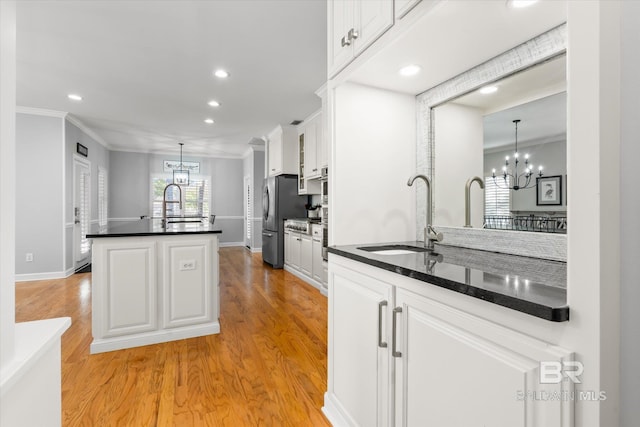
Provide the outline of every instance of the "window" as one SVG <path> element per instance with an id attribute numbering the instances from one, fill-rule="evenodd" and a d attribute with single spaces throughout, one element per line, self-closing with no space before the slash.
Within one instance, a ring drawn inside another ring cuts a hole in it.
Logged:
<path id="1" fill-rule="evenodd" d="M 510 210 L 510 190 L 507 188 L 502 188 L 497 186 L 495 182 L 504 178 L 499 177 L 494 180 L 492 176 L 485 177 L 485 178 L 485 226 L 492 228 L 502 228 L 506 225 L 509 225 Z M 507 177 L 507 186 L 509 183 L 509 177 Z"/>
<path id="2" fill-rule="evenodd" d="M 106 225 L 108 220 L 108 181 L 107 172 L 105 168 L 99 167 L 98 170 L 98 224 L 102 226 Z"/>
<path id="3" fill-rule="evenodd" d="M 80 254 L 83 255 L 89 253 L 91 246 L 89 239 L 85 236 L 89 233 L 90 215 L 90 189 L 91 185 L 90 174 L 88 171 L 80 173 L 79 177 L 80 181 L 79 184 L 80 198 L 79 196 L 78 218 L 80 226 Z"/>
<path id="4" fill-rule="evenodd" d="M 210 178 L 207 176 L 199 176 L 195 175 L 190 177 L 190 185 L 186 186 L 180 185 L 182 196 L 182 212 L 179 211 L 179 203 L 167 204 L 167 216 L 177 216 L 181 215 L 188 216 L 208 217 L 210 214 Z M 151 211 L 153 217 L 163 217 L 162 207 L 165 187 L 173 182 L 173 175 L 165 174 L 152 176 L 151 182 L 151 195 L 152 201 Z M 178 200 L 180 192 L 174 185 L 167 190 L 167 200 Z"/>

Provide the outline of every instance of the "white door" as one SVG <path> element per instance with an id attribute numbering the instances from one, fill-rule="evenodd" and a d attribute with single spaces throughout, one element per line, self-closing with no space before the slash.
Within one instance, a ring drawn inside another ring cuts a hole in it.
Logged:
<path id="1" fill-rule="evenodd" d="M 74 259 L 74 268 L 77 269 L 90 263 L 91 255 L 91 246 L 89 240 L 85 237 L 89 231 L 91 212 L 90 202 L 91 194 L 91 182 L 90 161 L 83 159 L 74 156 L 74 230 L 73 237 Z"/>
<path id="2" fill-rule="evenodd" d="M 251 241 L 252 237 L 252 218 L 253 214 L 252 201 L 251 176 L 244 176 L 244 196 L 245 202 L 244 211 L 245 231 L 244 235 L 245 245 L 248 249 L 252 247 Z"/>

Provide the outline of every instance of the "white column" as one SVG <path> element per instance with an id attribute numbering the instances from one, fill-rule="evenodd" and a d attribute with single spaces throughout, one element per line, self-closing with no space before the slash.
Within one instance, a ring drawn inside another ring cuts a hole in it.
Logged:
<path id="1" fill-rule="evenodd" d="M 15 336 L 15 200 L 15 121 L 16 99 L 16 1 L 0 1 L 0 201 L 0 356 L 0 371 L 6 368 L 14 358 Z"/>

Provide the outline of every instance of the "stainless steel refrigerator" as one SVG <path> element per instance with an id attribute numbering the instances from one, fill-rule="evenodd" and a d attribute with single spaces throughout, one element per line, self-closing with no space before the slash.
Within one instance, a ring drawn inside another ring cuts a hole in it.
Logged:
<path id="1" fill-rule="evenodd" d="M 308 196 L 298 196 L 297 175 L 280 175 L 273 177 L 268 177 L 265 181 L 263 189 L 263 213 L 262 236 L 262 251 L 263 261 L 271 265 L 275 268 L 282 268 L 284 264 L 284 220 L 292 218 L 305 218 L 307 214 L 305 205 L 308 201 Z"/>

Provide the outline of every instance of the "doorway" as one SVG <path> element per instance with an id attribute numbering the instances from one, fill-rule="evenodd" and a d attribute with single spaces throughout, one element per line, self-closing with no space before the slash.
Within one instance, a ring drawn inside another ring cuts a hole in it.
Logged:
<path id="1" fill-rule="evenodd" d="M 74 216 L 73 239 L 74 269 L 76 271 L 80 270 L 88 265 L 91 260 L 91 246 L 89 240 L 86 236 L 89 231 L 91 212 L 90 199 L 91 201 L 91 165 L 89 161 L 78 156 L 74 156 L 74 174 L 73 181 L 74 185 L 73 202 Z"/>

